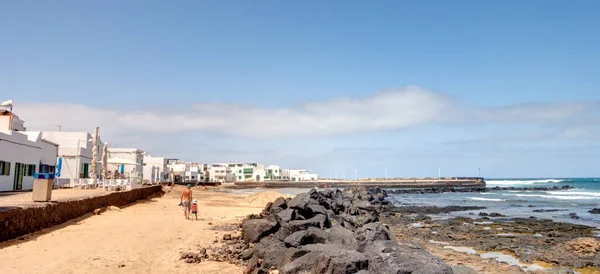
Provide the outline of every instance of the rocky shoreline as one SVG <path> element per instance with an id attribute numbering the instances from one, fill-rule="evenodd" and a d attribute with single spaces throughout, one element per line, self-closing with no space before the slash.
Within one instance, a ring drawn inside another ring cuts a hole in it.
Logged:
<path id="1" fill-rule="evenodd" d="M 189 262 L 198 262 L 205 259 L 223 261 L 246 266 L 245 273 L 362 273 L 507 273 L 525 273 L 523 265 L 541 267 L 533 273 L 574 273 L 572 269 L 586 269 L 587 273 L 600 273 L 600 242 L 595 238 L 596 228 L 533 218 L 511 218 L 502 214 L 481 212 L 469 218 L 462 217 L 436 221 L 426 215 L 468 210 L 484 210 L 480 207 L 450 206 L 446 207 L 394 206 L 386 199 L 388 192 L 380 189 L 349 188 L 343 191 L 337 190 L 311 191 L 292 198 L 279 198 L 265 207 L 261 214 L 248 216 L 239 227 L 241 234 L 233 237 L 229 235 L 220 242 L 225 245 L 216 250 L 182 254 L 182 258 Z M 521 266 L 500 265 L 494 261 L 486 263 L 492 268 L 477 268 L 483 262 L 477 253 L 498 252 L 512 255 L 520 260 Z M 468 247 L 472 249 L 471 263 L 454 260 L 460 256 L 451 247 Z"/>

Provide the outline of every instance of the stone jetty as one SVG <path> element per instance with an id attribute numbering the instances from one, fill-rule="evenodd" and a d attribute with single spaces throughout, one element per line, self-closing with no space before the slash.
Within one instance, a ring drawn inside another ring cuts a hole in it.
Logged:
<path id="1" fill-rule="evenodd" d="M 387 226 L 379 221 L 380 214 L 393 206 L 385 199 L 386 195 L 381 189 L 350 188 L 343 191 L 337 190 L 312 191 L 287 199 L 279 198 L 266 206 L 261 214 L 249 216 L 242 224 L 242 239 L 248 244 L 254 246 L 244 255 L 249 259 L 245 273 L 268 273 L 276 269 L 282 274 L 311 273 L 424 273 L 453 273 L 452 268 L 443 262 L 440 258 L 433 256 L 424 250 L 420 245 L 413 242 L 397 242 Z"/>

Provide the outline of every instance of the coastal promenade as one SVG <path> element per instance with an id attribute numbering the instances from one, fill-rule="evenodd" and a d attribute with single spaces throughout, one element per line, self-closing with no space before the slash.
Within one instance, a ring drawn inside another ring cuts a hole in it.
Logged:
<path id="1" fill-rule="evenodd" d="M 118 207 L 130 204 L 138 200 L 147 198 L 162 192 L 161 186 L 152 186 L 117 192 L 100 190 L 84 190 L 62 189 L 52 191 L 52 198 L 50 202 L 32 202 L 32 192 L 6 192 L 0 193 L 0 242 L 16 238 L 23 235 L 66 222 L 75 218 L 80 217 L 97 209 L 113 206 Z"/>
<path id="2" fill-rule="evenodd" d="M 287 182 L 275 181 L 253 182 L 238 182 L 231 184 L 225 184 L 224 187 L 237 189 L 252 188 L 312 188 L 316 187 L 321 188 L 341 188 L 355 186 L 387 188 L 431 188 L 454 187 L 486 187 L 484 178 L 480 177 L 466 178 L 418 179 L 371 179 L 347 180 L 327 180 L 305 181 Z"/>

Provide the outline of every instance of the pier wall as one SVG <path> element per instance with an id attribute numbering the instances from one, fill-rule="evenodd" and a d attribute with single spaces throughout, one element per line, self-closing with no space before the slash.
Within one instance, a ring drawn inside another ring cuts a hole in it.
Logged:
<path id="1" fill-rule="evenodd" d="M 106 195 L 86 198 L 80 198 L 75 200 L 51 202 L 41 206 L 22 208 L 7 209 L 0 210 L 0 242 L 8 240 L 46 228 L 64 223 L 68 221 L 82 216 L 102 207 L 113 206 L 121 207 L 162 192 L 162 186 L 150 186 L 126 191 L 110 193 Z"/>
<path id="2" fill-rule="evenodd" d="M 485 187 L 486 185 L 483 178 L 474 178 L 472 179 L 465 179 L 433 180 L 423 179 L 383 180 L 370 180 L 348 181 L 323 180 L 313 181 L 281 182 L 236 182 L 235 184 L 224 187 L 243 189 L 246 188 L 311 188 L 317 187 L 322 188 L 341 188 L 353 186 L 375 187 L 384 188 L 431 188 L 454 187 Z"/>

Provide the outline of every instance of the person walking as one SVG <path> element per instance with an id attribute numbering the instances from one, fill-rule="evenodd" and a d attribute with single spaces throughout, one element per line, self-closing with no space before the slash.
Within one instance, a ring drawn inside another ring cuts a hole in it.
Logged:
<path id="1" fill-rule="evenodd" d="M 184 212 L 184 213 L 186 220 L 190 220 L 190 216 L 192 197 L 192 193 L 191 189 L 192 185 L 188 184 L 186 189 L 184 189 L 182 193 L 180 205 L 182 205 Z"/>

